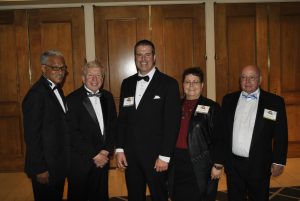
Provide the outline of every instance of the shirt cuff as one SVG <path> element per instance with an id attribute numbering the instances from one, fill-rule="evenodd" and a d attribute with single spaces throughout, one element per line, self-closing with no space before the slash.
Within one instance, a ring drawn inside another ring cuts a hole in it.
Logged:
<path id="1" fill-rule="evenodd" d="M 170 161 L 170 157 L 163 156 L 159 155 L 159 159 L 165 162 L 169 163 Z"/>
<path id="2" fill-rule="evenodd" d="M 276 163 L 272 163 L 279 166 L 284 166 L 286 165 Z"/>
<path id="3" fill-rule="evenodd" d="M 118 147 L 115 151 L 115 153 L 121 153 L 122 152 L 123 154 L 124 150 L 125 149 L 119 148 Z"/>

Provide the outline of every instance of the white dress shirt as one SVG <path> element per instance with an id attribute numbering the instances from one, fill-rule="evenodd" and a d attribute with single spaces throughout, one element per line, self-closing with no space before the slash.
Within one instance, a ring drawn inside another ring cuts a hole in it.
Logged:
<path id="1" fill-rule="evenodd" d="M 135 107 L 137 108 L 143 95 L 145 92 L 148 86 L 151 81 L 154 74 L 156 70 L 155 66 L 147 75 L 142 75 L 139 73 L 138 72 L 138 76 L 142 76 L 141 77 L 145 76 L 149 76 L 149 81 L 146 81 L 142 79 L 139 82 L 138 80 L 136 85 L 135 100 Z"/>
<path id="2" fill-rule="evenodd" d="M 136 86 L 135 101 L 135 105 L 136 109 L 137 109 L 140 102 L 148 86 L 151 81 L 156 70 L 155 66 L 147 75 L 143 75 L 139 73 L 138 72 L 138 76 L 149 76 L 149 80 L 148 82 L 142 79 L 139 82 L 138 80 Z M 163 156 L 159 155 L 159 159 L 168 163 L 170 161 L 170 157 Z M 124 152 L 125 151 L 121 148 L 117 148 L 116 151 L 116 153 L 120 152 Z"/>
<path id="3" fill-rule="evenodd" d="M 47 79 L 51 84 L 50 86 L 57 98 L 64 112 L 66 113 L 66 109 L 61 96 L 60 95 L 57 88 L 53 90 L 54 87 L 56 86 L 51 80 Z"/>
<path id="4" fill-rule="evenodd" d="M 96 96 L 91 96 L 93 97 L 88 97 L 90 100 L 92 104 L 94 110 L 96 114 L 99 125 L 101 130 L 101 134 L 103 135 L 104 133 L 104 125 L 103 114 L 101 105 L 100 98 Z M 93 94 L 95 94 L 90 90 L 84 85 L 85 89 L 89 92 Z M 100 91 L 98 90 L 95 92 L 97 93 Z"/>
<path id="5" fill-rule="evenodd" d="M 239 99 L 236 110 L 234 118 L 233 132 L 232 145 L 232 153 L 239 156 L 245 157 L 249 157 L 250 146 L 251 144 L 253 133 L 256 117 L 258 107 L 258 103 L 260 92 L 259 88 L 256 91 L 250 94 L 245 93 L 247 92 L 242 92 Z M 244 97 L 248 95 L 250 95 L 248 98 Z M 256 96 L 256 98 L 252 97 Z"/>

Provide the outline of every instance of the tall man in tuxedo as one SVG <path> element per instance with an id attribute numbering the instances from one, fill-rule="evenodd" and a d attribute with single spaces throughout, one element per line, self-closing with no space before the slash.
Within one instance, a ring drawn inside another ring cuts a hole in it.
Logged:
<path id="1" fill-rule="evenodd" d="M 117 115 L 116 114 L 115 104 L 111 93 L 101 88 L 104 80 L 104 69 L 100 63 L 96 61 L 92 61 L 85 64 L 82 70 L 82 76 L 83 86 L 73 92 L 67 96 L 67 100 L 69 108 L 67 118 L 70 131 L 71 147 L 71 156 L 69 180 L 68 200 L 73 201 L 108 201 L 108 181 L 109 159 L 109 155 L 113 153 L 113 142 Z"/>
<path id="2" fill-rule="evenodd" d="M 180 98 L 178 86 L 176 80 L 160 72 L 155 66 L 156 57 L 154 44 L 147 40 L 142 40 L 137 42 L 134 49 L 135 57 L 135 63 L 138 70 L 138 73 L 131 76 L 124 80 L 121 87 L 120 104 L 117 128 L 117 141 L 116 150 L 117 166 L 125 170 L 125 174 L 129 201 L 145 201 L 146 185 L 147 183 L 151 192 L 152 201 L 167 201 L 166 174 L 171 156 L 176 142 L 180 121 Z"/>
<path id="3" fill-rule="evenodd" d="M 65 116 L 67 109 L 64 95 L 60 85 L 65 77 L 66 67 L 63 55 L 59 51 L 50 50 L 43 53 L 40 58 L 42 75 L 38 81 L 33 85 L 24 98 L 22 105 L 24 125 L 24 134 L 26 146 L 26 152 L 25 171 L 31 179 L 35 201 L 58 201 L 62 200 L 65 178 L 67 173 L 68 163 L 68 151 L 69 149 L 67 125 Z"/>
<path id="4" fill-rule="evenodd" d="M 230 201 L 246 201 L 248 199 L 252 201 L 264 201 L 268 200 L 269 194 L 270 176 L 279 176 L 283 171 L 287 155 L 287 141 L 288 137 L 286 113 L 284 99 L 276 95 L 266 92 L 259 88 L 261 81 L 261 76 L 258 67 L 253 65 L 249 65 L 243 68 L 240 77 L 240 83 L 242 91 L 235 92 L 224 96 L 222 106 L 222 111 L 228 137 L 227 143 L 228 147 L 227 157 L 225 165 L 227 175 L 228 195 Z"/>

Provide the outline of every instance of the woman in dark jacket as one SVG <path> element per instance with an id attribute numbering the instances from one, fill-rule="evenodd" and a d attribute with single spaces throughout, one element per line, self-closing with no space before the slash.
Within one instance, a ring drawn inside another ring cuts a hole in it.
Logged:
<path id="1" fill-rule="evenodd" d="M 220 116 L 220 106 L 215 102 L 202 96 L 202 92 L 204 84 L 204 76 L 202 70 L 197 67 L 186 69 L 183 74 L 183 88 L 185 97 L 182 102 L 181 126 L 172 162 L 170 173 L 170 195 L 173 201 L 215 201 L 218 183 L 223 167 L 223 158 L 222 153 L 224 152 Z"/>

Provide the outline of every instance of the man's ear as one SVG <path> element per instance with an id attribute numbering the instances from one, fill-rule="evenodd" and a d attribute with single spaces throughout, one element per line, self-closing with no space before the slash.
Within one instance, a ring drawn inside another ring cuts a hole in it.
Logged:
<path id="1" fill-rule="evenodd" d="M 259 79 L 259 86 L 261 84 L 262 80 L 262 76 L 260 76 Z"/>
<path id="2" fill-rule="evenodd" d="M 43 74 L 46 73 L 46 66 L 42 64 L 41 66 L 41 70 Z"/>

